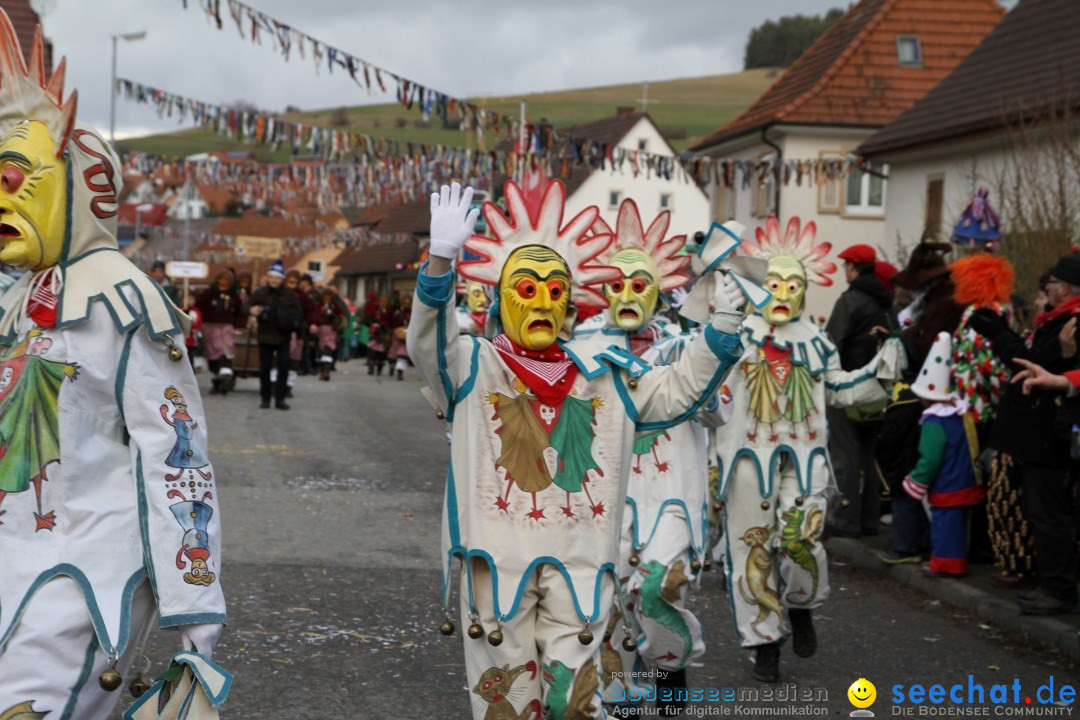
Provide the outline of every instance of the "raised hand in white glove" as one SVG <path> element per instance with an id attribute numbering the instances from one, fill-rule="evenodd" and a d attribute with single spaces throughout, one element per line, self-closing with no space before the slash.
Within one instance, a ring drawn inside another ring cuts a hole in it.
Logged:
<path id="1" fill-rule="evenodd" d="M 479 213 L 478 209 L 469 210 L 474 192 L 473 187 L 466 187 L 463 193 L 459 183 L 455 182 L 450 186 L 443 185 L 439 193 L 432 193 L 431 200 L 430 243 L 429 251 L 430 255 L 450 260 L 454 259 L 472 234 Z"/>
<path id="2" fill-rule="evenodd" d="M 733 278 L 726 272 L 717 273 L 712 303 L 713 307 L 712 326 L 720 332 L 731 335 L 737 334 L 744 317 L 743 309 L 747 302 L 746 298 Z"/>
<path id="3" fill-rule="evenodd" d="M 679 287 L 674 289 L 670 293 L 670 306 L 677 309 L 682 307 L 686 300 L 689 294 L 689 292 L 684 288 Z"/>
<path id="4" fill-rule="evenodd" d="M 196 651 L 208 658 L 212 657 L 213 648 L 217 643 L 222 633 L 224 626 L 223 624 L 208 623 L 210 624 L 200 624 L 184 625 L 179 627 L 182 641 L 183 649 Z"/>

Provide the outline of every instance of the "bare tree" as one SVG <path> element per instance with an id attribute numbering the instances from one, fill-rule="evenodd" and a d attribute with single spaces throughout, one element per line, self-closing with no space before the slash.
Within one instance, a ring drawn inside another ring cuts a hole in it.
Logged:
<path id="1" fill-rule="evenodd" d="M 1026 297 L 1032 297 L 1037 289 L 1037 279 L 1041 274 L 1080 240 L 1080 115 L 1076 98 L 1072 97 L 1061 82 L 1059 91 L 1044 96 L 1049 101 L 1038 110 L 1013 111 L 1006 116 L 1006 161 L 998 174 L 997 182 L 1004 227 L 1004 250 L 1015 266 L 1019 291 Z"/>

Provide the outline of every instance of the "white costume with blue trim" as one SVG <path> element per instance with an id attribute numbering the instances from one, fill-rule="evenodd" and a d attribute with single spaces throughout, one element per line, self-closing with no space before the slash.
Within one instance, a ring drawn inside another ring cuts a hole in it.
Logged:
<path id="1" fill-rule="evenodd" d="M 729 592 L 737 631 L 744 648 L 776 642 L 789 634 L 787 608 L 819 608 L 829 596 L 828 570 L 825 551 L 819 540 L 834 483 L 827 448 L 826 406 L 845 407 L 874 403 L 888 397 L 877 379 L 879 369 L 885 378 L 898 362 L 896 341 L 889 341 L 866 368 L 850 372 L 842 371 L 836 349 L 824 330 L 803 316 L 773 327 L 759 313 L 743 322 L 744 354 L 726 382 L 731 391 L 731 421 L 713 437 L 724 509 L 724 539 Z"/>
<path id="2" fill-rule="evenodd" d="M 225 604 L 219 581 L 221 535 L 216 476 L 205 455 L 207 440 L 204 414 L 195 378 L 183 351 L 182 316 L 153 282 L 118 252 L 114 235 L 122 169 L 117 156 L 97 134 L 79 127 L 66 148 L 68 183 L 67 236 L 59 265 L 21 278 L 0 300 L 0 420 L 6 452 L 0 456 L 0 714 L 14 707 L 29 713 L 47 713 L 48 720 L 105 718 L 122 693 L 102 691 L 97 679 L 113 657 L 121 674 L 157 614 L 161 628 L 225 622 Z M 38 326 L 23 301 L 44 285 L 57 300 L 55 325 Z"/>
<path id="3" fill-rule="evenodd" d="M 505 639 L 497 647 L 482 639 L 465 638 L 467 668 L 475 719 L 484 720 L 491 702 L 483 683 L 497 683 L 503 668 L 515 678 L 511 700 L 517 714 L 544 705 L 557 706 L 566 695 L 575 671 L 590 662 L 599 669 L 601 638 L 611 612 L 619 553 L 618 547 L 636 433 L 669 428 L 693 416 L 712 397 L 741 352 L 738 339 L 707 326 L 696 341 L 687 344 L 682 358 L 669 367 L 651 368 L 628 351 L 580 352 L 583 347 L 572 341 L 561 346 L 577 367 L 570 394 L 556 408 L 541 404 L 509 368 L 492 341 L 459 334 L 453 307 L 453 275 L 433 277 L 421 272 L 408 339 L 420 371 L 432 388 L 437 404 L 454 429 L 444 511 L 444 579 L 448 596 L 454 557 L 464 560 L 460 586 L 463 623 L 478 622 L 488 634 L 498 628 Z M 552 482 L 532 492 L 516 486 L 525 480 L 508 476 L 509 452 L 534 442 L 544 449 L 534 468 Z M 587 627 L 595 637 L 585 645 L 578 634 Z M 593 717 L 602 717 L 600 697 L 596 694 Z"/>

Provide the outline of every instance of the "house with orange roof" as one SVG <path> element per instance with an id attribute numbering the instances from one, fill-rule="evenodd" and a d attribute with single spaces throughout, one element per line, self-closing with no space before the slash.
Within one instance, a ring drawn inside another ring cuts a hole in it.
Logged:
<path id="1" fill-rule="evenodd" d="M 847 160 L 863 142 L 918 101 L 960 64 L 1006 14 L 996 0 L 860 0 L 829 28 L 757 101 L 732 121 L 690 148 L 701 155 L 751 161 Z M 788 183 L 770 173 L 748 189 L 709 182 L 708 190 L 715 220 L 737 220 L 750 228 L 759 225 L 768 214 L 776 214 L 783 220 L 793 215 L 817 222 L 819 237 L 832 242 L 834 254 L 853 244 L 866 243 L 892 251 L 894 239 L 885 235 L 886 217 L 890 200 L 887 165 L 876 161 L 863 170 L 855 169 L 844 177 L 812 182 L 810 174 L 788 178 Z M 842 281 L 809 295 L 811 312 L 825 315 L 845 287 Z"/>
<path id="2" fill-rule="evenodd" d="M 1080 24 L 1080 4 L 1073 0 L 1021 0 L 975 50 L 925 96 L 860 145 L 857 151 L 877 164 L 889 164 L 889 184 L 895 200 L 890 204 L 885 223 L 886 236 L 915 241 L 924 233 L 947 241 L 961 214 L 980 186 L 986 186 L 1001 215 L 1003 231 L 1025 232 L 1009 224 L 1017 202 L 1028 203 L 1031 196 L 1040 195 L 1047 208 L 1062 207 L 1046 197 L 1059 197 L 1059 182 L 1070 191 L 1064 195 L 1074 199 L 1080 163 L 1075 160 L 1080 134 L 1075 121 L 1080 115 L 1080 46 L 1075 37 Z M 1035 273 L 1077 241 L 1075 235 L 1029 260 L 1025 269 Z M 1049 234 L 1041 233 L 1041 242 L 1051 242 Z"/>

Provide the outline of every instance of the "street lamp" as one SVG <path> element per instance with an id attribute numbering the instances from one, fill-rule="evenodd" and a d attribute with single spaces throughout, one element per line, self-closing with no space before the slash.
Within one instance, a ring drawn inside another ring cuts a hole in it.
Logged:
<path id="1" fill-rule="evenodd" d="M 117 62 L 117 50 L 118 40 L 122 39 L 126 41 L 135 41 L 143 39 L 146 35 L 146 31 L 139 31 L 137 32 L 112 34 L 112 69 L 110 95 L 111 99 L 110 120 L 110 143 L 115 146 L 115 126 L 116 104 Z"/>

